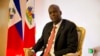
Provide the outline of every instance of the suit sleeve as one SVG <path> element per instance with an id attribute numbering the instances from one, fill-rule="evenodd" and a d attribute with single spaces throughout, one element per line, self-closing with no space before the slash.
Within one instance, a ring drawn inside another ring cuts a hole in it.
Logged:
<path id="1" fill-rule="evenodd" d="M 45 30 L 46 25 L 43 30 L 41 38 L 40 38 L 32 49 L 36 52 L 40 50 L 40 48 L 41 50 L 44 45 L 44 37 L 43 39 Z"/>
<path id="2" fill-rule="evenodd" d="M 78 43 L 78 36 L 76 28 L 76 25 L 75 24 L 71 24 L 67 31 L 69 32 L 65 34 L 67 35 L 65 35 L 66 37 L 65 36 L 66 41 L 63 42 L 66 42 L 67 46 L 67 47 L 61 50 L 55 52 L 55 55 L 57 56 L 61 56 L 68 53 L 73 53 L 77 51 Z"/>
<path id="3" fill-rule="evenodd" d="M 40 50 L 43 46 L 43 44 L 44 42 L 42 37 L 41 37 L 36 44 L 32 49 L 36 52 Z"/>

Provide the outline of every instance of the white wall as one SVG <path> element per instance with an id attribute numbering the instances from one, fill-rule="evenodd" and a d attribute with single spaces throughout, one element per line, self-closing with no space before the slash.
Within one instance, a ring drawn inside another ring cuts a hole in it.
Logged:
<path id="1" fill-rule="evenodd" d="M 35 12 L 36 16 L 35 14 L 36 26 L 36 32 L 37 30 L 36 35 L 36 39 L 37 41 L 40 37 L 42 32 L 42 30 L 45 24 L 49 21 L 50 21 L 50 19 L 48 13 L 48 6 L 51 4 L 57 4 L 59 5 L 61 9 L 63 14 L 62 13 L 62 17 L 70 20 L 74 22 L 79 26 L 81 26 L 85 28 L 86 29 L 86 33 L 85 40 L 83 46 L 83 55 L 81 56 L 92 56 L 92 55 L 88 53 L 88 48 L 93 48 L 97 46 L 100 46 L 100 29 L 99 31 L 100 27 L 100 22 L 99 24 L 100 20 L 100 0 L 35 0 Z M 39 56 L 39 54 L 37 55 Z"/>

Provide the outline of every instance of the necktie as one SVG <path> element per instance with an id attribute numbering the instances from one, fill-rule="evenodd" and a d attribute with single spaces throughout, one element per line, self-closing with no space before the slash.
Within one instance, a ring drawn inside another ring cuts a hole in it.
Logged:
<path id="1" fill-rule="evenodd" d="M 47 44 L 48 44 L 43 55 L 43 56 L 47 56 L 49 53 L 52 46 L 53 40 L 55 36 L 55 32 L 56 26 L 54 26 L 49 37 L 51 39 L 49 39 Z"/>

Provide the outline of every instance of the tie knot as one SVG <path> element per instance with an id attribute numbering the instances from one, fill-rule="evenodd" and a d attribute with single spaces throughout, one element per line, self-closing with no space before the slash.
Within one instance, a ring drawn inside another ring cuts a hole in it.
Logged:
<path id="1" fill-rule="evenodd" d="M 58 27 L 54 26 L 52 27 L 55 29 Z"/>
<path id="2" fill-rule="evenodd" d="M 56 31 L 54 30 L 58 27 L 54 26 L 53 26 L 52 31 Z"/>

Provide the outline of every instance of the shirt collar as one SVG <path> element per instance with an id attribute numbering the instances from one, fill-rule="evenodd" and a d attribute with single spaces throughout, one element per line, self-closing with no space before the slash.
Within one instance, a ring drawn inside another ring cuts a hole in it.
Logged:
<path id="1" fill-rule="evenodd" d="M 55 25 L 54 23 L 53 26 L 59 27 L 61 25 L 62 21 L 61 19 L 59 23 Z"/>

